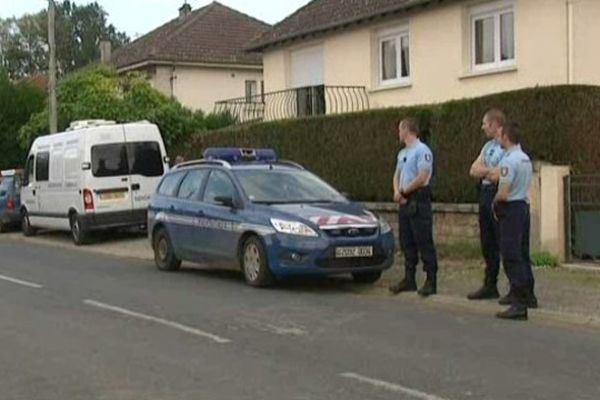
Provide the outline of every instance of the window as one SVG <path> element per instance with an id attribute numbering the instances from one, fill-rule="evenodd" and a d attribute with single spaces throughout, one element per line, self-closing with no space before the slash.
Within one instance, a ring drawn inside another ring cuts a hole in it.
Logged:
<path id="1" fill-rule="evenodd" d="M 37 159 L 35 171 L 36 181 L 39 182 L 45 182 L 49 180 L 49 166 L 50 152 L 41 152 L 37 154 Z"/>
<path id="2" fill-rule="evenodd" d="M 307 171 L 291 169 L 287 170 L 253 169 L 246 170 L 236 170 L 234 173 L 237 177 L 245 193 L 252 202 L 266 204 L 306 203 L 315 202 L 345 202 L 346 200 L 334 189 L 315 175 Z"/>
<path id="3" fill-rule="evenodd" d="M 245 83 L 245 92 L 246 102 L 250 103 L 252 102 L 256 102 L 257 100 L 258 90 L 257 81 L 251 80 L 247 80 Z"/>
<path id="4" fill-rule="evenodd" d="M 514 14 L 513 8 L 510 4 L 504 3 L 494 3 L 482 7 L 474 8 L 471 13 L 472 29 L 472 61 L 473 69 L 478 70 L 514 65 L 515 57 Z"/>
<path id="5" fill-rule="evenodd" d="M 170 196 L 170 197 L 174 196 L 178 185 L 183 174 L 184 173 L 175 173 L 165 177 L 160 186 L 158 190 L 158 194 L 165 196 Z"/>
<path id="6" fill-rule="evenodd" d="M 115 143 L 117 144 L 112 144 L 93 146 L 91 150 L 92 154 L 92 172 L 94 177 L 111 177 L 129 175 L 129 170 L 127 156 L 127 151 L 123 143 Z"/>
<path id="7" fill-rule="evenodd" d="M 25 173 L 26 181 L 27 186 L 29 183 L 34 181 L 34 165 L 35 157 L 32 153 L 29 157 L 26 164 L 26 171 Z"/>
<path id="8" fill-rule="evenodd" d="M 205 178 L 207 174 L 207 170 L 194 170 L 189 172 L 182 182 L 179 190 L 178 197 L 185 200 L 195 200 L 199 199 L 200 191 Z"/>
<path id="9" fill-rule="evenodd" d="M 228 176 L 224 173 L 220 171 L 213 171 L 210 176 L 208 180 L 204 195 L 204 201 L 209 203 L 216 204 L 221 204 L 216 199 L 220 197 L 234 198 L 235 189 L 232 182 Z"/>
<path id="10" fill-rule="evenodd" d="M 127 175 L 139 175 L 147 177 L 155 177 L 162 176 L 164 172 L 160 148 L 158 142 L 135 142 L 131 143 L 118 143 L 92 146 L 92 172 L 95 177 L 111 177 Z"/>
<path id="11" fill-rule="evenodd" d="M 409 81 L 410 75 L 410 62 L 409 39 L 408 32 L 404 31 L 379 37 L 379 60 L 380 70 L 379 76 L 381 85 L 400 83 Z"/>
<path id="12" fill-rule="evenodd" d="M 158 177 L 163 175 L 164 171 L 162 158 L 160 148 L 158 142 L 136 142 L 132 143 L 127 143 L 127 153 L 129 161 L 129 169 L 131 175 L 140 175 L 146 177 Z"/>

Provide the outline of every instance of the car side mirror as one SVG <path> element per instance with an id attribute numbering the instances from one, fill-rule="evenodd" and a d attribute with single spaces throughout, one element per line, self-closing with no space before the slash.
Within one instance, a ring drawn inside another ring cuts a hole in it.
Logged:
<path id="1" fill-rule="evenodd" d="M 235 206 L 233 197 L 225 196 L 218 196 L 213 200 L 217 203 L 227 207 L 234 208 L 234 206 Z"/>

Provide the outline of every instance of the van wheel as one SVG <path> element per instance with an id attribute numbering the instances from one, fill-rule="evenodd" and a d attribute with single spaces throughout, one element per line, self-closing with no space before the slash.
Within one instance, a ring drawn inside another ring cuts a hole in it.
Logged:
<path id="1" fill-rule="evenodd" d="M 382 275 L 382 271 L 372 271 L 368 272 L 360 272 L 354 273 L 352 274 L 353 278 L 356 283 L 365 284 L 372 284 L 376 282 L 380 279 Z"/>
<path id="2" fill-rule="evenodd" d="M 29 237 L 34 236 L 36 233 L 36 229 L 31 226 L 27 210 L 23 210 L 21 214 L 21 226 L 22 232 L 24 236 Z"/>
<path id="3" fill-rule="evenodd" d="M 70 217 L 70 221 L 71 233 L 72 239 L 75 245 L 79 246 L 84 245 L 89 243 L 89 233 L 82 225 L 80 217 L 74 212 Z"/>
<path id="4" fill-rule="evenodd" d="M 252 236 L 244 242 L 241 254 L 241 265 L 246 281 L 250 286 L 257 287 L 268 287 L 274 283 L 274 278 L 268 266 L 266 254 L 263 244 L 259 238 Z"/>
<path id="5" fill-rule="evenodd" d="M 164 228 L 159 228 L 155 234 L 153 240 L 153 247 L 155 262 L 158 269 L 162 271 L 176 271 L 180 269 L 182 261 L 177 257 L 168 234 Z"/>

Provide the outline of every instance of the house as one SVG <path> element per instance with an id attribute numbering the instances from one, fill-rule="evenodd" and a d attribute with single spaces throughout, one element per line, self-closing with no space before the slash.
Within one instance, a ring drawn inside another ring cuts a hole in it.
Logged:
<path id="1" fill-rule="evenodd" d="M 350 92 L 348 104 L 358 104 L 365 95 L 371 108 L 433 103 L 541 85 L 584 84 L 600 85 L 600 53 L 597 48 L 600 35 L 600 0 L 313 0 L 273 27 L 248 46 L 248 50 L 263 52 L 266 99 L 270 98 L 269 92 L 288 92 L 294 98 L 292 114 L 300 115 L 329 113 L 339 105 L 338 91 Z"/>
<path id="2" fill-rule="evenodd" d="M 179 17 L 171 21 L 120 49 L 113 54 L 112 60 L 118 72 L 140 71 L 145 74 L 154 87 L 166 95 L 175 98 L 189 108 L 209 112 L 213 110 L 215 101 L 225 98 L 259 95 L 263 79 L 261 54 L 244 51 L 248 42 L 266 31 L 269 25 L 217 2 L 212 3 L 193 12 L 190 5 L 186 3 L 179 9 Z"/>

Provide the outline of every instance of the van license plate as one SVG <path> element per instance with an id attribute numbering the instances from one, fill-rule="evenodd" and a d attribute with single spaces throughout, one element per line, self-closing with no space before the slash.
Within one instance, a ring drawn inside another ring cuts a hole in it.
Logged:
<path id="1" fill-rule="evenodd" d="M 126 195 L 126 192 L 106 192 L 108 193 L 103 193 L 99 194 L 100 201 L 101 200 L 118 200 L 125 199 Z"/>
<path id="2" fill-rule="evenodd" d="M 358 258 L 373 257 L 373 249 L 372 245 L 367 247 L 340 247 L 336 248 L 335 254 L 336 258 Z"/>

